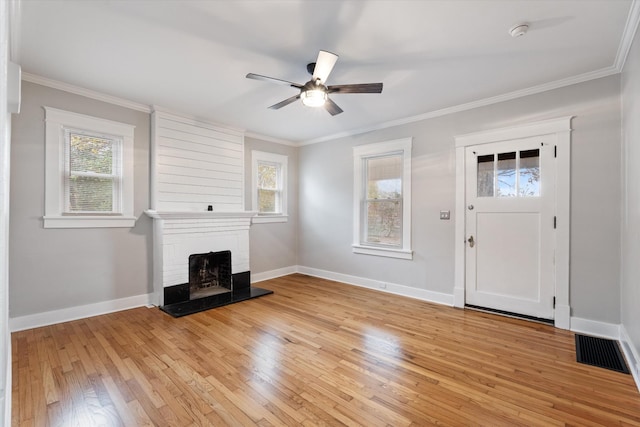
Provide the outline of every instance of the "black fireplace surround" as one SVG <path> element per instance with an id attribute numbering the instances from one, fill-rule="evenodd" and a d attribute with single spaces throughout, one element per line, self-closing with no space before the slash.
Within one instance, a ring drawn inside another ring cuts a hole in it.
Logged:
<path id="1" fill-rule="evenodd" d="M 174 317 L 178 317 L 274 293 L 270 290 L 250 286 L 250 271 L 232 274 L 231 251 L 220 251 L 201 254 L 193 254 L 189 256 L 189 282 L 164 288 L 164 305 L 159 308 Z"/>

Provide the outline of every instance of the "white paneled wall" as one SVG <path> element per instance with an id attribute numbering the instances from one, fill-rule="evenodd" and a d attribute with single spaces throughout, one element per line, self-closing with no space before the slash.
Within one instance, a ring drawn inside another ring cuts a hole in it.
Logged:
<path id="1" fill-rule="evenodd" d="M 152 159 L 153 188 L 152 193 L 151 208 L 158 211 L 205 211 L 210 204 L 216 212 L 244 211 L 243 189 L 244 185 L 244 135 L 241 131 L 217 126 L 204 122 L 178 116 L 155 110 L 152 115 Z"/>
<path id="2" fill-rule="evenodd" d="M 249 254 L 249 230 L 254 212 L 244 211 L 244 132 L 193 119 L 179 116 L 155 109 L 152 115 L 151 186 L 151 209 L 145 212 L 154 219 L 154 260 L 153 273 L 155 299 L 158 305 L 164 305 L 164 288 L 188 282 L 188 257 L 193 254 L 230 250 L 232 255 L 232 274 L 250 271 Z M 210 205 L 214 208 L 210 213 L 206 208 Z"/>

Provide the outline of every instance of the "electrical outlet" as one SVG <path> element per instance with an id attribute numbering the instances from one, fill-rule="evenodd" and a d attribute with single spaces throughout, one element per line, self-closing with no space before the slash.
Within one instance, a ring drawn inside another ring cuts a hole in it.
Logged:
<path id="1" fill-rule="evenodd" d="M 441 210 L 440 213 L 440 220 L 450 220 L 450 211 L 448 210 Z"/>

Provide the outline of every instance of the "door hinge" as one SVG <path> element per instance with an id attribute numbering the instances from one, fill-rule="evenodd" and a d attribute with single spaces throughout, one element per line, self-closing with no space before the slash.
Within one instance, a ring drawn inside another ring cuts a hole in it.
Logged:
<path id="1" fill-rule="evenodd" d="M 555 310 L 556 304 L 556 297 L 553 297 L 553 307 Z"/>
<path id="2" fill-rule="evenodd" d="M 557 227 L 557 218 L 558 217 L 554 216 L 553 221 L 553 228 L 556 229 Z"/>
<path id="3" fill-rule="evenodd" d="M 554 146 L 554 158 L 557 158 L 557 146 Z"/>

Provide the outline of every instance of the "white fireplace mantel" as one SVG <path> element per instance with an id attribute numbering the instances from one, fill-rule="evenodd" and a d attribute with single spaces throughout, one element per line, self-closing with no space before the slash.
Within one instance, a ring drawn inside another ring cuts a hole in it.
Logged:
<path id="1" fill-rule="evenodd" d="M 191 211 L 187 212 L 171 211 L 166 211 L 146 210 L 145 214 L 154 219 L 170 220 L 191 219 L 209 219 L 232 218 L 251 218 L 257 215 L 258 212 L 254 211 L 228 212 L 204 211 Z"/>
<path id="2" fill-rule="evenodd" d="M 230 250 L 232 254 L 232 274 L 249 271 L 249 231 L 252 219 L 257 213 L 251 211 L 229 212 L 199 211 L 180 212 L 147 210 L 146 214 L 153 219 L 154 228 L 153 251 L 154 255 L 153 270 L 154 293 L 157 306 L 164 306 L 164 288 L 188 282 L 188 260 L 190 255 L 194 254 Z"/>

